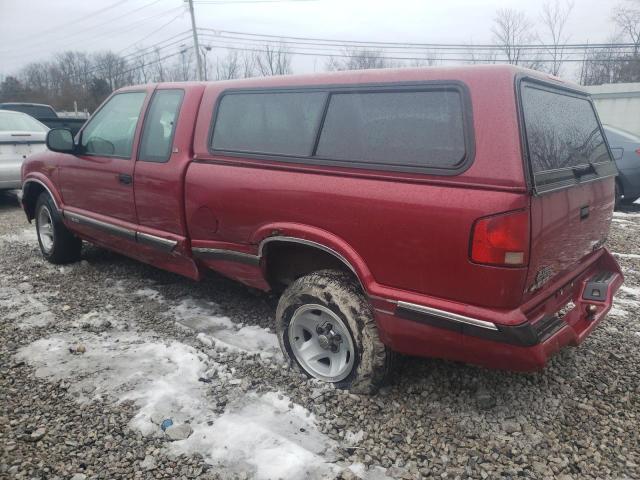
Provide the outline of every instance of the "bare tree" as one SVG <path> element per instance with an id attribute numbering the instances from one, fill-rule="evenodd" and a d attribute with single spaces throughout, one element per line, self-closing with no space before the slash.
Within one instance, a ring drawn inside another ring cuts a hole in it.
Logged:
<path id="1" fill-rule="evenodd" d="M 623 54 L 620 49 L 614 46 L 609 46 L 611 47 L 594 50 L 588 53 L 582 67 L 580 82 L 584 85 L 597 85 L 605 83 L 615 83 L 623 81 L 620 74 L 621 60 Z M 614 44 L 620 42 L 620 36 L 614 36 L 609 38 L 607 43 Z"/>
<path id="2" fill-rule="evenodd" d="M 241 69 L 240 56 L 237 50 L 228 50 L 224 58 L 217 57 L 216 62 L 216 80 L 226 80 L 239 78 L 241 74 Z"/>
<path id="3" fill-rule="evenodd" d="M 424 53 L 424 58 L 414 59 L 409 62 L 409 66 L 416 67 L 421 67 L 434 66 L 440 64 L 441 60 L 441 54 L 437 52 L 432 51 L 428 51 Z"/>
<path id="4" fill-rule="evenodd" d="M 254 77 L 256 74 L 256 63 L 257 53 L 253 51 L 248 51 L 243 53 L 241 61 L 241 77 L 246 78 Z"/>
<path id="5" fill-rule="evenodd" d="M 554 0 L 543 5 L 541 18 L 551 45 L 545 49 L 550 59 L 547 70 L 553 75 L 559 76 L 565 57 L 565 47 L 569 39 L 569 35 L 565 33 L 566 24 L 574 6 L 573 0 L 567 0 L 564 4 L 559 0 Z M 541 39 L 542 44 L 548 43 Z"/>
<path id="6" fill-rule="evenodd" d="M 342 58 L 330 57 L 326 64 L 325 68 L 330 71 L 351 70 L 377 69 L 382 68 L 390 68 L 396 65 L 383 56 L 382 51 L 365 49 L 346 49 Z"/>
<path id="7" fill-rule="evenodd" d="M 634 56 L 638 56 L 640 53 L 640 2 L 638 2 L 639 6 L 638 8 L 634 8 L 621 5 L 615 8 L 613 19 L 624 35 L 629 38 L 634 45 Z"/>
<path id="8" fill-rule="evenodd" d="M 255 58 L 257 71 L 263 76 L 284 75 L 292 74 L 291 63 L 292 57 L 287 48 L 281 45 L 279 46 L 265 45 L 264 51 L 256 52 Z"/>
<path id="9" fill-rule="evenodd" d="M 469 49 L 465 56 L 468 58 L 467 63 L 472 64 L 493 64 L 497 63 L 497 53 L 495 49 L 482 49 L 474 48 L 473 44 L 469 44 Z"/>
<path id="10" fill-rule="evenodd" d="M 494 41 L 500 48 L 506 59 L 507 63 L 515 65 L 521 65 L 531 68 L 535 68 L 539 67 L 539 61 L 536 57 L 536 51 L 529 49 L 523 49 L 522 45 L 527 44 L 531 44 L 535 38 L 535 34 L 533 30 L 533 25 L 524 12 L 504 8 L 497 11 L 492 30 Z"/>

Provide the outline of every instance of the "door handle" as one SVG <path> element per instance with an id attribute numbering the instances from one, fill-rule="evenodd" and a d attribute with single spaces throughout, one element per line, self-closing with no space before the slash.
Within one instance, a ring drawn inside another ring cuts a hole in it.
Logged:
<path id="1" fill-rule="evenodd" d="M 118 177 L 119 182 L 123 184 L 128 185 L 132 183 L 132 176 L 128 174 L 119 174 Z"/>

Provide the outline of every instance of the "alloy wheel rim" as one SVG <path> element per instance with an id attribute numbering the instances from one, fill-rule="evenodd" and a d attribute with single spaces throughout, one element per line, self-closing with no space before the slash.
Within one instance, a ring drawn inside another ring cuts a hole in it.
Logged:
<path id="1" fill-rule="evenodd" d="M 37 229 L 40 242 L 45 253 L 49 253 L 53 249 L 54 239 L 53 223 L 49 209 L 45 205 L 39 211 Z"/>
<path id="2" fill-rule="evenodd" d="M 293 354 L 303 369 L 315 378 L 334 383 L 342 380 L 350 374 L 353 368 L 355 356 L 355 351 L 353 342 L 350 332 L 340 317 L 328 308 L 318 304 L 310 304 L 299 307 L 294 313 L 288 327 L 288 339 Z"/>

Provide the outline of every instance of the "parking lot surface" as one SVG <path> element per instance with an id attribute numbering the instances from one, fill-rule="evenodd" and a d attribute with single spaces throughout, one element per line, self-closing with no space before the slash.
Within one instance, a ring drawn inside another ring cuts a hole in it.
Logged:
<path id="1" fill-rule="evenodd" d="M 0 208 L 0 477 L 19 478 L 311 478 L 563 478 L 640 478 L 640 464 L 640 204 L 614 215 L 608 246 L 622 266 L 626 280 L 608 317 L 580 347 L 565 349 L 541 373 L 517 374 L 436 360 L 401 358 L 391 383 L 374 396 L 352 395 L 309 380 L 285 365 L 272 329 L 276 299 L 213 274 L 200 284 L 92 246 L 85 246 L 82 263 L 54 267 L 41 259 L 33 226 L 28 224 L 14 197 L 1 195 Z"/>

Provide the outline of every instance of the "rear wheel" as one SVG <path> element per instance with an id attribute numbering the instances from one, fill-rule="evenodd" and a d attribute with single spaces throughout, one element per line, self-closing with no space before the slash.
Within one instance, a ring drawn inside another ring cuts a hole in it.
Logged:
<path id="1" fill-rule="evenodd" d="M 62 264 L 74 262 L 80 259 L 81 250 L 82 244 L 81 240 L 71 233 L 62 222 L 62 219 L 48 193 L 42 192 L 38 198 L 36 205 L 35 213 L 36 231 L 41 252 L 45 259 L 54 264 Z"/>
<path id="2" fill-rule="evenodd" d="M 276 314 L 276 326 L 281 348 L 292 364 L 298 367 L 309 376 L 358 393 L 373 393 L 386 378 L 390 369 L 392 353 L 380 340 L 371 308 L 358 285 L 351 276 L 343 272 L 331 270 L 322 270 L 299 278 L 286 289 L 279 302 Z"/>

